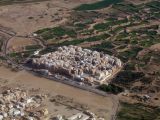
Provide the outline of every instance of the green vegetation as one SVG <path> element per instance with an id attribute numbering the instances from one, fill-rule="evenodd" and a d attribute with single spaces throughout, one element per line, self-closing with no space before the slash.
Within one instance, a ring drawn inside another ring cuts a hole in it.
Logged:
<path id="1" fill-rule="evenodd" d="M 15 52 L 13 52 L 9 54 L 9 57 L 17 57 L 18 54 Z"/>
<path id="2" fill-rule="evenodd" d="M 150 7 L 150 8 L 154 8 L 160 10 L 160 2 L 158 1 L 152 1 L 146 4 L 146 5 Z"/>
<path id="3" fill-rule="evenodd" d="M 96 41 L 103 40 L 107 39 L 110 35 L 106 34 L 102 34 L 102 35 L 92 37 L 81 39 L 77 39 L 69 41 L 65 41 L 61 43 L 59 43 L 60 47 L 62 45 L 75 45 L 85 42 L 91 42 Z"/>
<path id="4" fill-rule="evenodd" d="M 42 48 L 40 45 L 28 45 L 30 46 L 26 46 L 25 49 L 28 50 L 34 50 Z"/>
<path id="5" fill-rule="evenodd" d="M 159 39 L 160 37 L 157 32 L 156 29 L 157 31 L 158 27 L 157 25 L 153 25 L 153 26 L 142 28 L 141 28 L 137 30 L 135 30 L 129 33 L 131 37 L 131 39 L 130 43 L 134 45 L 138 45 L 144 47 L 151 47 L 149 46 L 153 45 L 157 43 L 160 43 L 160 39 Z M 138 33 L 138 38 L 137 36 Z"/>
<path id="6" fill-rule="evenodd" d="M 105 41 L 101 43 L 101 44 L 90 47 L 90 49 L 95 50 L 100 52 L 104 52 L 104 53 L 112 55 L 111 54 L 113 53 L 109 50 L 115 47 L 113 45 L 110 41 Z"/>
<path id="7" fill-rule="evenodd" d="M 6 60 L 6 58 L 2 56 L 0 56 L 0 60 Z"/>
<path id="8" fill-rule="evenodd" d="M 124 67 L 124 70 L 135 70 L 135 63 L 133 62 L 129 62 L 131 63 L 127 63 Z"/>
<path id="9" fill-rule="evenodd" d="M 133 82 L 134 82 L 139 79 L 143 77 L 144 75 L 144 73 L 142 72 L 135 72 L 128 70 L 124 71 L 121 71 L 120 74 L 119 72 L 115 79 L 115 82 L 120 84 L 127 85 L 132 83 Z"/>
<path id="10" fill-rule="evenodd" d="M 124 91 L 124 89 L 120 87 L 113 84 L 106 85 L 104 84 L 98 87 L 98 89 L 99 89 L 106 92 L 110 92 L 111 93 L 116 94 L 120 93 Z"/>
<path id="11" fill-rule="evenodd" d="M 129 60 L 130 59 L 134 59 L 137 55 L 138 52 L 142 50 L 142 48 L 138 47 L 134 47 L 130 49 L 123 52 L 120 52 L 118 56 L 120 57 L 118 58 L 122 58 L 120 59 L 124 61 L 124 62 Z"/>
<path id="12" fill-rule="evenodd" d="M 118 39 L 116 40 L 123 39 L 129 36 L 128 33 L 123 32 L 121 33 L 116 37 Z"/>
<path id="13" fill-rule="evenodd" d="M 20 63 L 26 59 L 27 58 L 31 56 L 32 55 L 34 55 L 32 54 L 36 51 L 32 49 L 31 50 L 20 52 L 13 52 L 8 54 L 9 57 L 15 61 L 15 62 Z"/>
<path id="14" fill-rule="evenodd" d="M 149 106 L 138 103 L 137 104 L 121 103 L 121 108 L 118 114 L 117 115 L 117 120 L 160 120 L 160 108 L 156 107 Z"/>
<path id="15" fill-rule="evenodd" d="M 102 42 L 100 45 L 93 46 L 94 49 L 95 47 L 101 49 L 106 49 L 106 48 L 110 49 L 114 48 L 114 47 L 110 41 L 106 41 Z"/>
<path id="16" fill-rule="evenodd" d="M 153 60 L 151 61 L 155 63 L 153 64 L 160 64 L 160 55 L 158 51 L 157 52 L 155 51 L 151 51 L 147 53 L 142 57 L 137 60 L 142 61 L 146 64 L 149 62 L 150 62 L 151 58 Z"/>
<path id="17" fill-rule="evenodd" d="M 57 50 L 57 48 L 52 46 L 50 46 L 45 49 L 39 52 L 41 53 L 38 53 L 42 55 L 50 52 L 55 52 L 53 51 Z"/>
<path id="18" fill-rule="evenodd" d="M 92 35 L 94 31 L 93 29 L 89 30 L 84 30 L 80 32 L 81 34 L 86 35 Z"/>
<path id="19" fill-rule="evenodd" d="M 19 52 L 12 52 L 7 55 L 15 61 L 15 62 L 20 63 L 27 58 L 32 56 L 34 52 L 38 49 L 43 48 L 39 45 L 30 45 L 25 47 L 25 51 Z"/>
<path id="20" fill-rule="evenodd" d="M 2 51 L 3 40 L 1 38 L 0 41 L 0 51 Z"/>
<path id="21" fill-rule="evenodd" d="M 94 29 L 99 30 L 107 30 L 109 27 L 109 23 L 111 23 L 113 22 L 109 22 L 107 23 L 100 23 L 95 25 L 94 28 Z"/>
<path id="22" fill-rule="evenodd" d="M 87 27 L 87 25 L 83 23 L 77 23 L 76 25 L 75 23 L 76 30 L 82 30 Z"/>
<path id="23" fill-rule="evenodd" d="M 113 50 L 99 48 L 97 47 L 93 47 L 89 48 L 92 50 L 96 50 L 96 51 L 105 53 L 106 54 L 112 55 L 115 54 L 111 51 Z"/>
<path id="24" fill-rule="evenodd" d="M 124 12 L 129 13 L 139 12 L 139 7 L 138 9 L 135 5 L 131 4 L 121 3 L 117 3 L 119 4 L 114 4 L 113 7 L 114 8 Z"/>
<path id="25" fill-rule="evenodd" d="M 128 22 L 128 20 L 126 19 L 122 19 L 124 20 L 115 20 L 109 21 L 105 23 L 100 23 L 95 25 L 94 28 L 94 29 L 99 30 L 106 30 L 111 29 L 109 28 L 115 26 L 113 25 L 118 25 Z"/>
<path id="26" fill-rule="evenodd" d="M 39 30 L 34 33 L 36 33 L 41 36 L 44 40 L 47 40 L 52 39 L 56 37 L 61 37 L 65 35 L 67 35 L 71 37 L 75 37 L 76 36 L 76 32 L 74 30 L 70 29 L 68 29 L 60 27 L 55 27 L 53 28 L 46 28 Z"/>
<path id="27" fill-rule="evenodd" d="M 76 8 L 74 9 L 76 10 L 80 10 L 78 11 L 85 10 L 93 10 L 100 9 L 110 6 L 110 5 L 122 2 L 124 0 L 104 0 L 102 1 L 90 4 L 84 4 Z"/>
<path id="28" fill-rule="evenodd" d="M 80 22 L 78 21 L 74 23 L 74 28 L 75 26 L 76 31 L 87 30 L 88 25 L 92 24 L 93 22 L 93 20 L 91 19 L 86 19 Z"/>

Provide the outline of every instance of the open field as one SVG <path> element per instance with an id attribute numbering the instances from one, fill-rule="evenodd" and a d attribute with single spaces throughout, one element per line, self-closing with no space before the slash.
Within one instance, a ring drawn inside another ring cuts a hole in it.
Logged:
<path id="1" fill-rule="evenodd" d="M 32 89 L 32 88 L 36 89 L 40 89 L 40 92 L 43 92 L 50 95 L 51 97 L 51 98 L 57 95 L 61 95 L 73 100 L 75 103 L 80 104 L 81 104 L 88 107 L 91 111 L 96 113 L 96 114 L 106 118 L 106 120 L 110 119 L 112 112 L 113 105 L 113 101 L 112 98 L 108 97 L 104 97 L 82 90 L 60 83 L 54 82 L 56 81 L 51 81 L 47 79 L 43 78 L 40 78 L 24 71 L 17 72 L 13 72 L 3 67 L 0 67 L 0 77 L 1 81 L 0 82 L 5 81 L 5 84 L 1 84 L 1 87 L 6 86 L 11 87 L 16 86 L 20 86 L 26 89 Z M 70 114 L 70 112 L 68 112 L 66 113 L 64 109 L 63 111 L 63 105 L 59 112 L 59 114 Z M 54 114 L 52 107 L 54 108 L 54 105 L 51 105 L 51 103 L 46 103 L 50 106 L 48 106 L 51 113 L 53 112 Z M 77 97 L 77 93 L 78 95 L 80 97 Z M 41 84 L 36 84 L 39 83 Z M 59 102 L 61 102 L 60 100 Z M 57 109 L 59 109 L 58 107 Z M 98 103 L 100 104 L 97 104 Z"/>
<path id="2" fill-rule="evenodd" d="M 25 46 L 34 45 L 38 44 L 37 43 L 37 42 L 31 39 L 25 38 L 19 38 L 15 37 L 13 38 L 9 41 L 9 42 L 7 47 L 8 51 L 13 51 L 11 52 L 16 51 L 17 51 L 19 50 L 17 49 L 21 49 L 19 51 L 21 51 L 23 50 Z"/>
<path id="3" fill-rule="evenodd" d="M 79 5 L 84 2 L 85 3 L 86 2 L 90 3 L 91 1 L 92 0 L 78 1 L 70 0 L 65 2 L 62 0 L 57 1 L 55 0 L 45 1 L 47 0 L 31 0 L 33 1 L 27 0 L 18 1 L 18 2 L 24 4 L 18 4 L 3 6 L 0 7 L 0 25 L 2 25 L 9 28 L 13 28 L 15 32 L 16 32 L 21 35 L 26 35 L 31 33 L 41 28 L 55 26 L 65 23 L 70 15 L 71 9 Z M 7 4 L 11 4 L 17 1 L 11 1 L 4 0 L 0 1 L 0 6 L 2 3 Z M 68 2 L 72 2 L 72 4 L 68 4 Z M 23 3 L 23 2 L 27 2 L 28 3 Z"/>

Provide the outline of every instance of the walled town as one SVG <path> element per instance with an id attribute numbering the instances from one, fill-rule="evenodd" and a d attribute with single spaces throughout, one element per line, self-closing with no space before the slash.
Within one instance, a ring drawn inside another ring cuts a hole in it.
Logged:
<path id="1" fill-rule="evenodd" d="M 92 51 L 88 49 L 82 49 L 81 47 L 75 46 L 70 45 L 70 46 L 66 47 L 68 46 L 59 47 L 57 51 L 43 55 L 39 58 L 33 58 L 32 63 L 34 67 L 34 68 L 38 69 L 43 70 L 48 74 L 52 74 L 57 73 L 62 75 L 69 76 L 75 79 L 75 80 L 79 80 L 80 82 L 89 83 L 101 84 L 103 83 L 115 73 L 115 71 L 122 67 L 122 63 L 121 62 L 118 58 L 101 53 L 96 51 Z"/>

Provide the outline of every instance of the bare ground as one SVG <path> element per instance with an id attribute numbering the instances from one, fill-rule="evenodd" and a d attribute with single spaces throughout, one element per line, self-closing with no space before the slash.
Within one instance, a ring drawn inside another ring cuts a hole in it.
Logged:
<path id="1" fill-rule="evenodd" d="M 26 89 L 39 89 L 41 94 L 41 92 L 43 92 L 50 95 L 50 96 L 61 95 L 66 97 L 72 99 L 78 104 L 85 105 L 83 106 L 88 106 L 89 110 L 96 113 L 96 114 L 106 118 L 106 120 L 109 120 L 111 117 L 112 112 L 115 107 L 113 103 L 114 102 L 111 97 L 105 97 L 89 92 L 79 89 L 60 83 L 43 78 L 38 77 L 25 71 L 15 72 L 11 71 L 11 70 L 4 67 L 0 67 L 0 79 L 1 87 L 7 86 L 9 87 L 13 87 L 20 86 Z M 63 109 L 63 106 L 59 108 L 60 107 L 56 108 L 59 109 L 59 113 L 58 111 L 54 112 L 51 110 L 56 109 L 54 105 L 50 105 L 52 104 L 49 102 L 47 102 L 48 106 L 47 107 L 50 111 L 54 113 L 53 115 L 55 115 L 57 113 L 62 114 L 69 115 L 73 113 L 71 112 L 75 113 L 75 111 L 67 111 L 67 113 L 65 109 Z"/>

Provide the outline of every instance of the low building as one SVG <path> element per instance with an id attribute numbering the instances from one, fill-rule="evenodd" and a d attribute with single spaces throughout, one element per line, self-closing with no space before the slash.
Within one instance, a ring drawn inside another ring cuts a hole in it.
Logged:
<path id="1" fill-rule="evenodd" d="M 88 120 L 90 117 L 87 115 L 83 113 L 79 113 L 77 114 L 72 116 L 67 119 L 68 120 Z"/>

